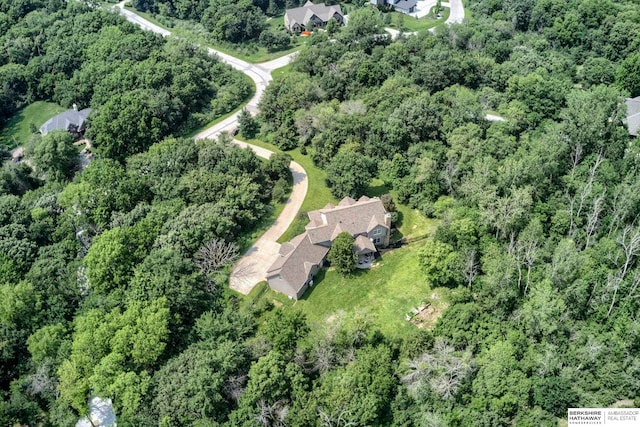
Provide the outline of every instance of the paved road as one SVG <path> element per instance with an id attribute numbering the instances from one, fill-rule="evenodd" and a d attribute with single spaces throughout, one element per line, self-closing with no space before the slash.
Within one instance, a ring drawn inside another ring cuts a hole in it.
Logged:
<path id="1" fill-rule="evenodd" d="M 230 279 L 230 288 L 247 295 L 255 285 L 264 280 L 268 269 L 278 256 L 280 245 L 277 241 L 288 228 L 295 218 L 302 205 L 308 189 L 308 181 L 306 172 L 297 162 L 291 162 L 290 170 L 293 176 L 293 187 L 291 195 L 287 201 L 283 210 L 274 223 L 255 243 L 234 266 Z M 256 88 L 254 95 L 245 106 L 254 116 L 258 111 L 258 104 L 267 86 L 272 80 L 271 72 L 276 69 L 288 64 L 295 55 L 294 53 L 260 64 L 252 64 L 219 51 L 209 48 L 209 53 L 218 57 L 221 61 L 242 72 L 249 76 L 255 84 Z M 217 137 L 222 131 L 230 131 L 238 126 L 238 112 L 194 136 L 196 140 Z M 166 36 L 171 33 L 124 8 L 125 1 L 117 5 L 126 19 L 144 29 Z M 234 139 L 235 144 L 245 148 L 251 148 L 259 157 L 268 158 L 274 153 L 269 150 Z"/>

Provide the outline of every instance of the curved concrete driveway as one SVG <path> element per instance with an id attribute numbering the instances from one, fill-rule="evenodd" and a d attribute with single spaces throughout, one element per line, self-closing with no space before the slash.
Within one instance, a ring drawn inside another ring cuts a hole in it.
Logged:
<path id="1" fill-rule="evenodd" d="M 283 210 L 274 223 L 254 244 L 235 265 L 232 271 L 230 279 L 230 288 L 247 295 L 255 285 L 265 279 L 267 270 L 278 257 L 280 245 L 277 241 L 288 228 L 295 218 L 302 205 L 308 189 L 308 181 L 306 172 L 297 162 L 291 162 L 290 169 L 293 176 L 293 187 L 291 195 L 287 201 Z M 261 64 L 252 64 L 213 49 L 208 49 L 209 53 L 216 56 L 225 63 L 249 76 L 253 81 L 256 87 L 254 95 L 245 106 L 254 116 L 258 111 L 258 104 L 267 86 L 272 80 L 271 72 L 276 69 L 288 64 L 294 56 L 296 52 Z M 230 131 L 238 126 L 238 112 L 194 136 L 196 140 L 217 137 L 222 131 Z M 124 8 L 124 1 L 117 5 L 126 19 L 144 29 L 166 36 L 171 32 L 150 22 L 136 14 Z M 268 158 L 274 153 L 272 151 L 234 139 L 234 144 L 246 148 L 251 148 L 259 157 Z"/>

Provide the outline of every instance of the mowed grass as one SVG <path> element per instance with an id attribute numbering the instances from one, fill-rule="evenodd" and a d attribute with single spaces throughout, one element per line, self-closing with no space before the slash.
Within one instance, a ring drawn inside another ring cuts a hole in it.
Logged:
<path id="1" fill-rule="evenodd" d="M 282 79 L 286 78 L 293 72 L 292 65 L 293 64 L 289 64 L 287 65 L 273 70 L 271 74 L 274 80 Z"/>
<path id="2" fill-rule="evenodd" d="M 347 319 L 353 318 L 356 313 L 364 312 L 372 318 L 373 322 L 387 337 L 402 337 L 411 333 L 417 327 L 405 318 L 413 309 L 430 303 L 435 310 L 428 322 L 431 327 L 448 305 L 450 291 L 446 288 L 432 289 L 420 269 L 418 261 L 418 254 L 421 244 L 417 242 L 385 253 L 370 270 L 357 271 L 352 276 L 342 277 L 335 269 L 321 270 L 314 280 L 314 284 L 299 301 L 290 300 L 284 295 L 265 288 L 266 282 L 255 288 L 247 298 L 255 303 L 263 299 L 287 310 L 298 310 L 306 314 L 308 321 L 312 323 L 325 323 L 340 312 L 344 312 Z"/>
<path id="3" fill-rule="evenodd" d="M 38 129 L 48 120 L 52 117 L 66 110 L 57 104 L 43 101 L 36 101 L 16 113 L 0 131 L 0 144 L 10 149 L 28 142 L 32 134 L 31 128 Z"/>

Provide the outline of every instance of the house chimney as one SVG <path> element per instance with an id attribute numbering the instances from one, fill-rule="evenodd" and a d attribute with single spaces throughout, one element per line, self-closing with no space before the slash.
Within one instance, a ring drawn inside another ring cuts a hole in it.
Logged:
<path id="1" fill-rule="evenodd" d="M 76 105 L 74 102 L 72 106 L 74 111 L 78 111 L 77 107 L 77 103 Z"/>

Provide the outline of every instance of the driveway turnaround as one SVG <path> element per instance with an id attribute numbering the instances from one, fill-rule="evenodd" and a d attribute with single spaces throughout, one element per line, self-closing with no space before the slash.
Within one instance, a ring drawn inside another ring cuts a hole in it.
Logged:
<path id="1" fill-rule="evenodd" d="M 283 210 L 274 223 L 235 264 L 230 277 L 230 288 L 247 295 L 257 283 L 265 280 L 267 270 L 278 257 L 280 245 L 277 241 L 284 233 L 293 221 L 301 207 L 307 192 L 308 186 L 307 174 L 300 164 L 292 161 L 289 167 L 293 177 L 293 186 L 291 196 L 287 201 Z M 257 114 L 259 101 L 268 85 L 272 80 L 271 72 L 276 69 L 287 65 L 295 55 L 295 52 L 261 64 L 252 64 L 232 56 L 213 49 L 208 49 L 210 54 L 218 57 L 221 61 L 242 72 L 252 79 L 256 87 L 254 95 L 244 107 L 253 115 Z M 239 110 L 236 113 L 196 135 L 195 140 L 216 138 L 223 131 L 230 132 L 238 126 L 238 120 Z M 124 8 L 125 0 L 117 5 L 126 19 L 142 28 L 168 37 L 171 32 L 150 22 L 136 14 Z M 259 157 L 268 158 L 274 153 L 272 151 L 234 139 L 233 143 L 244 148 L 251 148 Z"/>

